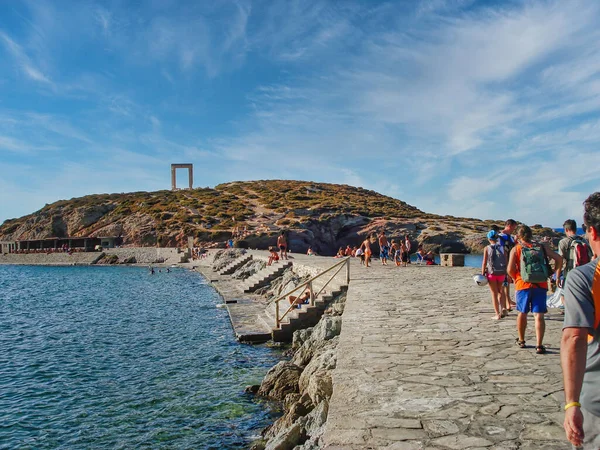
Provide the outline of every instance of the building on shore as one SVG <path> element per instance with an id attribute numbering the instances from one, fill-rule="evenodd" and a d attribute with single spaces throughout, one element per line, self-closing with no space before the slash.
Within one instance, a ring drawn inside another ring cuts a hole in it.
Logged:
<path id="1" fill-rule="evenodd" d="M 109 236 L 105 237 L 53 237 L 41 239 L 34 239 L 10 241 L 0 241 L 0 246 L 2 253 L 40 252 L 47 251 L 58 251 L 65 248 L 81 251 L 94 251 L 97 247 L 108 248 L 114 248 L 122 245 L 124 239 L 119 236 Z"/>
<path id="2" fill-rule="evenodd" d="M 17 245 L 15 241 L 0 241 L 0 253 L 4 254 L 7 253 L 15 253 L 16 249 L 17 249 Z"/>

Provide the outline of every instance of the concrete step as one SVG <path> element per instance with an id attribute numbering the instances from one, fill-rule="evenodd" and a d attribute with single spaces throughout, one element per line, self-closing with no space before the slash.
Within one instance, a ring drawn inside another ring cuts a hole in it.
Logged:
<path id="1" fill-rule="evenodd" d="M 253 292 L 257 289 L 267 284 L 272 280 L 282 274 L 286 269 L 292 265 L 292 263 L 287 261 L 276 265 L 269 266 L 262 270 L 257 273 L 245 281 L 242 286 L 243 292 L 248 293 Z"/>
<path id="2" fill-rule="evenodd" d="M 236 259 L 219 271 L 219 274 L 224 275 L 228 275 L 233 273 L 240 267 L 245 264 L 253 258 L 251 254 L 246 254 Z"/>
<path id="3" fill-rule="evenodd" d="M 259 315 L 261 322 L 272 328 L 272 339 L 277 342 L 291 342 L 294 331 L 314 326 L 318 323 L 329 303 L 332 299 L 347 290 L 347 286 L 341 286 L 331 293 L 326 293 L 315 300 L 315 305 L 302 304 L 301 308 L 290 311 L 283 320 L 279 328 L 275 328 L 276 320 L 276 308 L 274 303 L 269 304 L 265 309 L 265 311 Z M 280 314 L 284 313 L 288 306 L 288 303 L 283 304 L 283 299 L 280 305 Z"/>

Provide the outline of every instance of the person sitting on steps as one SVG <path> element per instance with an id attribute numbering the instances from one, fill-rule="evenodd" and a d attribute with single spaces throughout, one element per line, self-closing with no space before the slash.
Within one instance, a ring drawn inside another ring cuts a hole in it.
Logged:
<path id="1" fill-rule="evenodd" d="M 301 295 L 296 297 L 291 295 L 288 298 L 290 305 L 294 305 L 298 308 L 301 308 L 302 303 L 303 304 L 308 304 L 310 301 L 311 294 L 311 290 L 308 286 Z"/>

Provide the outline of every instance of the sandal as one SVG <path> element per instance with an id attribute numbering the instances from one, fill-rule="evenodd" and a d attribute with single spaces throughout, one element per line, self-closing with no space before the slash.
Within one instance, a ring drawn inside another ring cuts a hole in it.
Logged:
<path id="1" fill-rule="evenodd" d="M 545 354 L 546 352 L 546 348 L 542 345 L 536 347 L 536 353 L 539 354 Z"/>
<path id="2" fill-rule="evenodd" d="M 505 309 L 503 309 L 501 313 L 501 318 L 504 318 L 508 316 L 508 311 Z"/>
<path id="3" fill-rule="evenodd" d="M 519 338 L 516 338 L 516 341 L 515 341 L 517 345 L 521 348 L 526 348 L 526 342 L 524 340 L 522 341 L 519 340 Z"/>

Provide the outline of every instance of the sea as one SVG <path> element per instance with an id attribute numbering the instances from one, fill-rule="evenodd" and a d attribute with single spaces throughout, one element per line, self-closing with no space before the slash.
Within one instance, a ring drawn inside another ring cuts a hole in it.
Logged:
<path id="1" fill-rule="evenodd" d="M 483 258 L 483 254 L 464 254 L 465 260 L 464 259 L 465 267 L 470 267 L 480 269 L 482 264 Z M 416 253 L 411 256 L 411 263 L 415 264 L 417 261 Z M 439 255 L 435 255 L 435 260 L 436 264 L 440 264 L 440 260 Z"/>
<path id="2" fill-rule="evenodd" d="M 122 449 L 141 448 L 164 449 L 244 449 L 279 414 L 273 406 L 244 393 L 245 386 L 259 383 L 268 369 L 281 360 L 281 354 L 272 348 L 239 344 L 236 340 L 225 309 L 217 307 L 222 301 L 217 293 L 198 273 L 180 269 L 162 270 L 152 275 L 143 267 L 84 267 L 0 266 L 0 449 Z"/>

